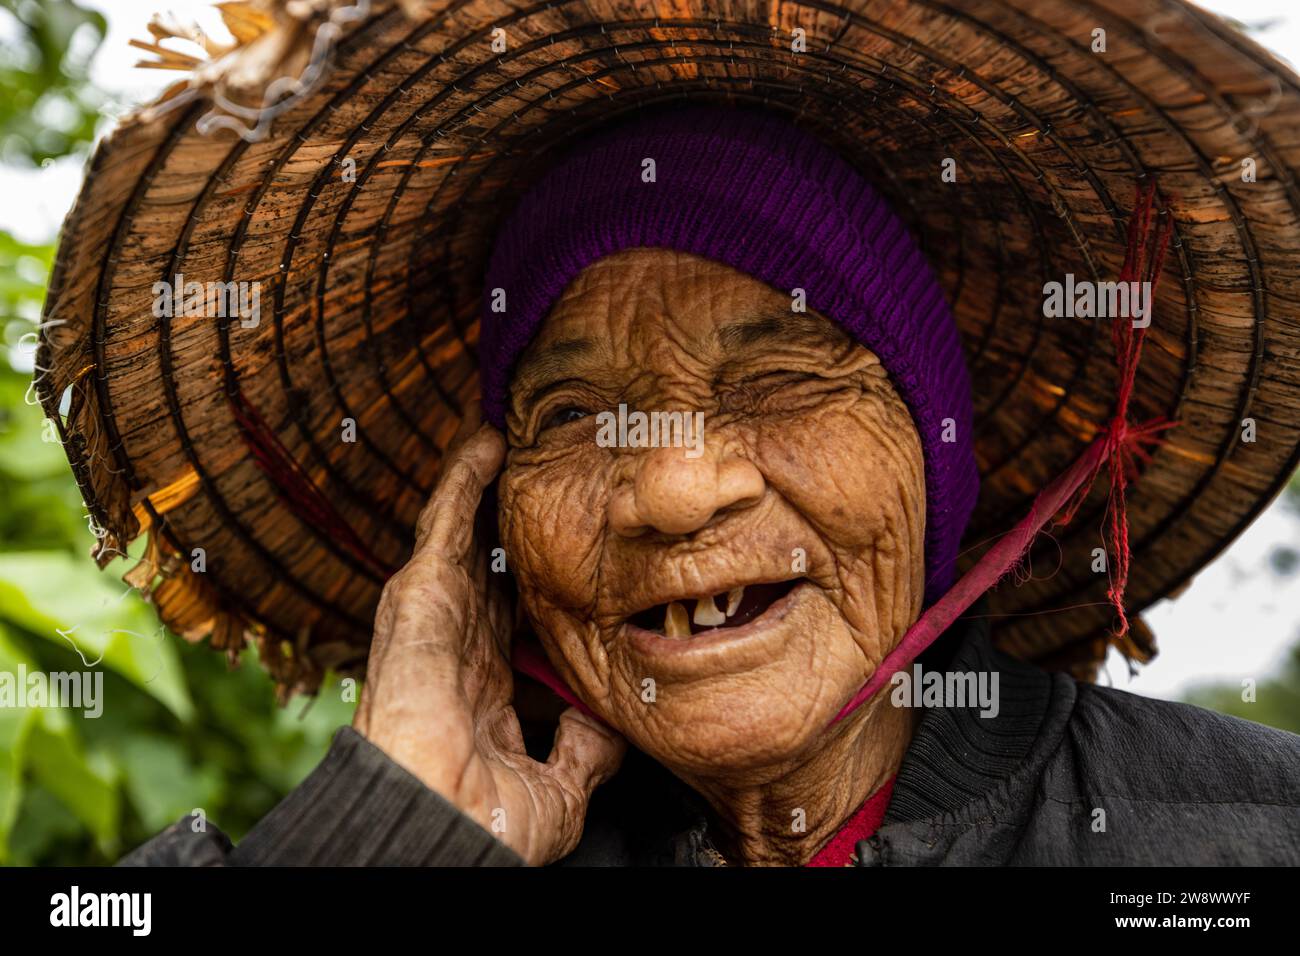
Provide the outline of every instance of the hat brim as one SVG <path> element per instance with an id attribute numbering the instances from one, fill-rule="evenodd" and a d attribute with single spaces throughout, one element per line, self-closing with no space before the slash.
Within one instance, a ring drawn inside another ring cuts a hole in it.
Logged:
<path id="1" fill-rule="evenodd" d="M 335 17 L 340 36 L 318 81 L 277 109 L 260 137 L 197 128 L 204 116 L 245 124 L 242 113 L 212 104 L 245 95 L 253 58 L 311 72 L 320 21 L 291 23 L 282 9 L 199 82 L 122 124 L 97 150 L 81 195 L 66 223 L 45 310 L 38 389 L 47 414 L 57 421 L 89 511 L 102 530 L 101 561 L 147 532 L 146 559 L 131 573 L 175 631 L 229 650 L 256 634 L 268 666 L 286 689 L 313 690 L 325 670 L 362 668 L 386 569 L 400 567 L 465 402 L 478 392 L 475 350 L 483 268 L 497 224 L 565 143 L 624 112 L 689 97 L 758 105 L 784 113 L 835 147 L 882 190 L 916 234 L 947 292 L 963 336 L 974 386 L 982 496 L 966 541 L 975 550 L 1023 516 L 1037 491 L 1079 455 L 1111 411 L 1116 377 L 1106 320 L 1044 318 L 1043 284 L 1065 278 L 1113 281 L 1122 262 L 1135 184 L 1154 176 L 1175 232 L 1134 394 L 1133 417 L 1180 421 L 1129 492 L 1131 609 L 1138 611 L 1184 584 L 1250 523 L 1294 471 L 1300 446 L 1300 187 L 1300 80 L 1268 53 L 1211 15 L 1184 4 L 1135 0 L 1117 6 L 1067 0 L 851 5 L 826 2 L 551 2 L 507 13 L 492 0 L 468 0 L 415 15 L 378 1 L 361 21 Z M 1108 649 L 1106 579 L 1092 570 L 1106 498 L 1099 490 L 1071 523 L 1033 549 L 1030 575 L 993 593 L 997 641 L 1010 652 L 1089 675 Z M 260 322 L 246 329 L 238 317 L 153 316 L 154 283 L 260 282 Z M 303 480 L 329 501 L 347 533 L 289 504 Z M 289 460 L 273 469 L 250 451 L 248 407 Z M 1138 627 L 1120 649 L 1141 660 L 1155 651 L 1149 631 Z"/>

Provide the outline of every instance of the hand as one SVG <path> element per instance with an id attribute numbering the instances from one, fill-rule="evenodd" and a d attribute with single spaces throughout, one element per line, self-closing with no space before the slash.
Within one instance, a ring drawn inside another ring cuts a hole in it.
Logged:
<path id="1" fill-rule="evenodd" d="M 553 750 L 545 764 L 528 757 L 513 703 L 513 679 L 508 660 L 512 619 L 508 601 L 488 569 L 488 557 L 473 531 L 482 493 L 502 468 L 506 443 L 498 430 L 480 422 L 477 404 L 469 410 L 448 452 L 436 490 L 419 518 L 414 553 L 407 565 L 386 583 L 379 605 L 365 684 L 353 726 L 398 763 L 516 851 L 530 864 L 542 865 L 570 853 L 580 838 L 592 790 L 616 772 L 627 747 L 622 737 L 571 707 L 561 715 Z"/>

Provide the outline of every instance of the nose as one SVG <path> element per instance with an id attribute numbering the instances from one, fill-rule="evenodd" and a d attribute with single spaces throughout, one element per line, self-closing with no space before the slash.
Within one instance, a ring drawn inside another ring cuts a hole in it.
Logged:
<path id="1" fill-rule="evenodd" d="M 761 499 L 766 487 L 762 474 L 754 464 L 741 457 L 708 449 L 699 457 L 690 459 L 680 447 L 662 447 L 639 452 L 633 480 L 619 487 L 612 496 L 609 508 L 610 524 L 615 532 L 626 537 L 633 537 L 652 531 L 675 535 L 690 534 L 708 525 L 718 516 L 726 512 L 750 507 Z"/>

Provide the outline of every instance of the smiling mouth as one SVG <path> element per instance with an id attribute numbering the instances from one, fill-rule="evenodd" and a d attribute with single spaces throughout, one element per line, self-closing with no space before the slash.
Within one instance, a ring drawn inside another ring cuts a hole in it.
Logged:
<path id="1" fill-rule="evenodd" d="M 718 594 L 678 600 L 656 605 L 628 617 L 628 623 L 658 636 L 674 640 L 686 640 L 706 632 L 739 627 L 759 617 L 803 581 L 802 577 L 787 581 L 743 586 Z"/>

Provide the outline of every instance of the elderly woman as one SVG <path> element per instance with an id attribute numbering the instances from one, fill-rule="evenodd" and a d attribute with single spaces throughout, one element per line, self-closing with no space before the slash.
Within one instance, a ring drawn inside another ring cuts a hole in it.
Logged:
<path id="1" fill-rule="evenodd" d="M 951 629 L 942 666 L 993 695 L 918 710 L 919 693 L 876 693 L 860 707 L 846 707 L 948 584 L 976 486 L 968 376 L 941 291 L 904 229 L 871 188 L 828 149 L 781 121 L 742 110 L 685 109 L 623 125 L 591 142 L 546 176 L 505 225 L 488 273 L 483 346 L 487 424 L 469 413 L 418 526 L 413 558 L 385 587 L 354 732 L 341 734 L 324 765 L 231 854 L 239 862 L 791 865 L 1300 862 L 1300 738 L 1201 710 L 1056 678 L 993 652 L 977 617 Z M 528 667 L 578 704 L 560 715 L 549 757 L 531 756 L 515 708 L 508 648 L 525 622 L 545 650 Z M 192 834 L 183 822 L 132 859 L 215 861 L 226 851 L 219 836 Z M 518 613 L 491 566 L 489 530 L 475 523 L 485 491 L 497 483 L 499 540 L 518 589 Z M 616 776 L 629 745 L 672 775 L 639 765 L 597 816 L 592 791 Z M 642 179 L 640 158 L 654 156 L 659 175 Z M 686 444 L 695 415 L 704 423 L 699 443 Z"/>
<path id="2" fill-rule="evenodd" d="M 222 6 L 235 44 L 205 43 L 206 63 L 161 44 L 196 35 L 156 22 L 145 48 L 190 74 L 101 145 L 65 232 L 46 308 L 36 386 L 82 486 L 101 564 L 146 535 L 125 580 L 146 593 L 173 632 L 235 655 L 251 641 L 283 694 L 318 691 L 327 672 L 366 678 L 354 719 L 312 774 L 238 844 L 189 817 L 128 856 L 128 863 L 859 865 L 1300 862 L 1300 737 L 1091 684 L 1108 652 L 1150 661 L 1155 640 L 1134 613 L 1181 587 L 1257 514 L 1300 461 L 1294 277 L 1300 273 L 1299 77 L 1224 24 L 1176 0 L 1093 13 L 1070 0 L 931 5 L 619 0 L 535 4 L 252 0 Z"/>

